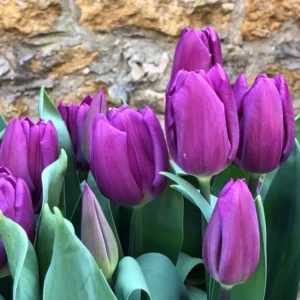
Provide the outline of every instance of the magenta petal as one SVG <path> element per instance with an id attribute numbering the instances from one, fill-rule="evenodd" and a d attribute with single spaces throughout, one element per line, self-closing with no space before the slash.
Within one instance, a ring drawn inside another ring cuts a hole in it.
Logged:
<path id="1" fill-rule="evenodd" d="M 281 164 L 286 161 L 292 151 L 294 143 L 295 137 L 295 129 L 294 112 L 293 108 L 292 99 L 286 82 L 282 75 L 278 74 L 278 75 L 274 77 L 275 83 L 279 93 L 282 102 L 284 129 L 284 142 L 281 160 L 280 162 Z"/>
<path id="2" fill-rule="evenodd" d="M 14 119 L 9 122 L 7 127 L 1 144 L 0 151 L 0 164 L 8 168 L 12 173 L 16 177 L 24 179 L 32 192 L 34 190 L 34 186 L 30 177 L 28 167 L 28 139 L 24 132 L 23 128 L 19 120 Z"/>
<path id="3" fill-rule="evenodd" d="M 236 105 L 236 106 L 239 113 L 242 105 L 242 100 L 246 93 L 247 93 L 248 89 L 247 81 L 246 77 L 244 73 L 241 73 L 237 78 L 234 84 L 233 88 L 233 92 Z"/>
<path id="4" fill-rule="evenodd" d="M 130 170 L 130 167 L 128 159 L 128 147 L 127 134 L 113 127 L 103 116 L 102 120 L 95 119 L 91 133 L 90 146 L 90 164 L 92 173 L 102 193 L 111 200 L 124 205 L 138 205 L 142 200 L 144 196 L 142 192 L 139 188 Z"/>
<path id="5" fill-rule="evenodd" d="M 177 72 L 183 69 L 187 71 L 193 71 L 197 70 L 202 69 L 206 71 L 210 68 L 211 64 L 211 55 L 208 48 L 199 37 L 197 31 L 187 28 L 182 33 L 179 41 L 176 48 L 173 65 L 171 78 L 173 78 Z"/>
<path id="6" fill-rule="evenodd" d="M 152 180 L 152 184 L 150 188 L 150 192 L 152 197 L 153 198 L 157 197 L 164 189 L 167 183 L 167 177 L 160 175 L 160 171 L 168 171 L 169 167 L 169 163 L 168 154 L 167 148 L 163 132 L 159 122 L 154 112 L 151 108 L 147 106 L 147 107 L 140 111 L 143 115 L 145 123 L 149 131 L 151 137 L 153 148 L 153 152 L 154 158 L 153 156 L 154 168 L 154 179 Z"/>
<path id="7" fill-rule="evenodd" d="M 239 143 L 239 126 L 237 112 L 229 79 L 225 71 L 221 65 L 216 64 L 207 74 L 213 84 L 215 92 L 216 92 L 219 98 L 223 103 L 224 105 L 226 122 L 229 141 L 231 146 L 231 150 L 228 154 L 228 165 L 232 162 L 236 155 L 238 149 Z"/>
<path id="8" fill-rule="evenodd" d="M 217 64 L 223 65 L 223 59 L 222 54 L 221 45 L 219 37 L 217 33 L 212 27 L 208 26 L 204 31 L 206 34 L 208 38 L 209 42 L 209 49 L 212 56 L 211 57 L 211 61 L 213 67 L 216 63 Z"/>

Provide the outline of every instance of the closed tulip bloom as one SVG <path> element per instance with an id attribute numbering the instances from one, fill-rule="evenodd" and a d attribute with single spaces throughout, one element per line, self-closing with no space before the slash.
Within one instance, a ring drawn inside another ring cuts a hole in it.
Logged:
<path id="1" fill-rule="evenodd" d="M 93 120 L 96 115 L 100 113 L 106 115 L 108 110 L 107 104 L 103 90 L 100 90 L 93 98 L 86 116 L 82 136 L 82 146 L 81 144 L 83 154 L 86 159 L 89 160 L 88 156 L 89 154 L 89 149 L 90 133 L 92 126 Z"/>
<path id="2" fill-rule="evenodd" d="M 169 149 L 174 161 L 186 172 L 195 175 L 210 176 L 219 172 L 232 162 L 237 152 L 239 140 L 239 130 L 237 113 L 229 80 L 223 68 L 217 63 L 209 72 L 199 71 L 195 72 L 179 71 L 173 83 L 168 86 L 166 98 L 165 127 Z"/>
<path id="3" fill-rule="evenodd" d="M 110 279 L 118 263 L 118 247 L 116 239 L 109 225 L 97 200 L 94 194 L 89 187 L 88 184 L 85 183 L 82 201 L 81 237 L 83 243 L 89 250 L 95 259 L 99 267 L 107 279 Z"/>
<path id="4" fill-rule="evenodd" d="M 30 241 L 33 242 L 34 236 L 34 214 L 33 210 L 31 197 L 30 192 L 24 180 L 14 177 L 8 169 L 2 166 L 0 168 L 0 209 L 4 215 L 20 225 L 24 229 L 27 234 Z M 7 261 L 7 257 L 3 242 L 1 238 L 0 243 L 0 270 L 6 265 Z"/>
<path id="5" fill-rule="evenodd" d="M 8 168 L 15 177 L 23 179 L 27 184 L 31 192 L 34 210 L 35 212 L 39 212 L 42 204 L 42 187 L 41 174 L 44 169 L 58 158 L 58 138 L 56 130 L 52 122 L 48 121 L 46 124 L 41 118 L 36 125 L 30 118 L 26 117 L 20 120 L 14 118 L 8 125 L 5 131 L 0 149 L 0 164 Z"/>
<path id="6" fill-rule="evenodd" d="M 82 141 L 82 135 L 84 130 L 84 126 L 88 111 L 91 103 L 93 99 L 89 94 L 81 103 L 80 105 L 74 104 L 66 105 L 61 101 L 58 106 L 58 110 L 60 114 L 66 125 L 70 135 L 76 159 L 77 166 L 80 170 L 85 171 L 89 171 L 89 164 L 84 157 L 81 149 Z"/>
<path id="7" fill-rule="evenodd" d="M 127 106 L 122 106 L 117 109 L 115 108 L 109 111 L 107 118 L 103 115 L 99 115 L 95 118 L 91 132 L 90 147 L 90 161 L 92 173 L 102 193 L 110 199 L 123 205 L 128 205 L 132 206 L 141 204 L 144 201 L 156 198 L 163 190 L 166 185 L 167 181 L 159 172 L 168 170 L 168 153 L 163 133 L 158 120 L 152 109 L 148 107 L 137 111 L 131 109 Z"/>
<path id="8" fill-rule="evenodd" d="M 266 173 L 273 170 L 283 163 L 287 159 L 291 152 L 294 144 L 295 134 L 295 126 L 293 109 L 291 97 L 286 83 L 283 77 L 279 74 L 273 78 L 269 78 L 264 74 L 258 76 L 251 88 L 248 88 L 245 75 L 241 74 L 237 79 L 234 85 L 233 91 L 238 110 L 240 129 L 240 143 L 235 162 L 240 167 L 249 172 L 256 173 Z"/>
<path id="9" fill-rule="evenodd" d="M 178 42 L 175 52 L 173 65 L 172 72 L 172 79 L 176 74 L 177 72 L 183 69 L 187 71 L 194 71 L 201 70 L 207 71 L 214 65 L 218 63 L 222 65 L 223 61 L 222 56 L 220 40 L 218 35 L 214 29 L 208 26 L 206 29 L 198 31 L 193 29 L 188 28 L 184 29 Z"/>
<path id="10" fill-rule="evenodd" d="M 212 276 L 216 280 L 222 284 L 230 286 L 247 281 L 254 272 L 258 264 L 260 249 L 260 241 L 258 220 L 254 200 L 244 180 L 238 180 L 235 182 L 231 179 L 223 189 L 219 196 L 217 203 L 205 232 L 203 244 L 203 261 L 208 271 Z"/>

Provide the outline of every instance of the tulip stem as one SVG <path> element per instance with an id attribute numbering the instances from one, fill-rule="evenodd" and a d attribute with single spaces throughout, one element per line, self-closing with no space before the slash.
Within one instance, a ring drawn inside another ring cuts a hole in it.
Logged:
<path id="1" fill-rule="evenodd" d="M 232 287 L 228 287 L 228 286 L 225 287 L 221 285 L 219 300 L 230 300 L 231 293 L 232 289 Z"/>
<path id="2" fill-rule="evenodd" d="M 249 189 L 254 199 L 256 198 L 257 194 L 257 187 L 260 176 L 260 174 L 253 173 L 249 173 L 249 177 L 248 184 Z"/>
<path id="3" fill-rule="evenodd" d="M 134 207 L 132 215 L 131 234 L 131 253 L 133 257 L 137 257 L 143 254 L 143 205 L 139 205 L 139 206 Z"/>
<path id="4" fill-rule="evenodd" d="M 210 183 L 211 177 L 203 177 L 199 176 L 197 178 L 199 185 L 201 195 L 203 196 L 210 206 Z"/>

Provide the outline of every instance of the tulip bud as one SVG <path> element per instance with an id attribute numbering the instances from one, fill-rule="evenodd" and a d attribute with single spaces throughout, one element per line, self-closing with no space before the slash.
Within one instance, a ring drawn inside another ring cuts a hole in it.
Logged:
<path id="1" fill-rule="evenodd" d="M 168 144 L 170 152 L 174 160 L 185 172 L 196 175 L 210 176 L 219 172 L 232 162 L 236 154 L 239 140 L 239 130 L 237 114 L 230 83 L 226 73 L 220 65 L 216 64 L 209 72 L 199 71 L 195 72 L 179 71 L 172 84 L 169 84 L 167 91 L 166 98 L 165 126 Z"/>
<path id="2" fill-rule="evenodd" d="M 116 239 L 109 225 L 97 200 L 94 194 L 89 187 L 88 184 L 85 183 L 82 201 L 82 210 L 81 233 L 81 239 L 83 243 L 90 251 L 104 275 L 108 279 L 110 279 L 118 263 L 118 247 Z"/>
<path id="3" fill-rule="evenodd" d="M 291 152 L 294 144 L 295 134 L 295 126 L 293 109 L 291 97 L 286 83 L 283 77 L 279 74 L 273 78 L 269 78 L 264 74 L 258 76 L 250 89 L 248 89 L 246 78 L 242 73 L 237 79 L 234 85 L 233 92 L 238 109 L 240 128 L 240 145 L 234 162 L 246 171 L 254 173 L 266 173 L 273 170 L 283 163 L 287 159 Z"/>
<path id="4" fill-rule="evenodd" d="M 100 90 L 98 94 L 94 96 L 94 97 L 90 105 L 90 107 L 87 113 L 82 136 L 82 151 L 85 158 L 88 159 L 89 151 L 90 132 L 92 127 L 93 120 L 96 115 L 100 113 L 106 115 L 108 110 L 103 90 Z"/>
<path id="5" fill-rule="evenodd" d="M 76 158 L 77 166 L 80 170 L 85 171 L 89 171 L 89 164 L 84 157 L 81 149 L 82 141 L 82 136 L 85 122 L 90 105 L 93 99 L 89 94 L 82 102 L 80 105 L 74 104 L 66 105 L 60 102 L 58 106 L 58 111 L 60 112 L 61 116 L 65 123 L 69 132 L 71 139 L 74 151 Z"/>
<path id="6" fill-rule="evenodd" d="M 31 197 L 30 192 L 24 180 L 14 177 L 8 169 L 2 166 L 0 168 L 0 209 L 4 215 L 20 225 L 24 229 L 27 234 L 30 241 L 33 242 L 34 236 L 34 214 L 33 210 Z M 0 243 L 0 270 L 4 267 L 7 262 L 7 257 L 3 242 L 1 238 Z"/>
<path id="7" fill-rule="evenodd" d="M 206 29 L 198 31 L 188 28 L 184 29 L 178 42 L 175 53 L 172 71 L 172 79 L 176 74 L 177 72 L 183 69 L 187 71 L 191 71 L 204 70 L 206 73 L 213 65 L 218 64 L 222 65 L 223 61 L 222 56 L 220 40 L 218 35 L 215 30 L 208 26 Z"/>
<path id="8" fill-rule="evenodd" d="M 0 164 L 8 168 L 15 177 L 23 179 L 27 184 L 31 192 L 34 210 L 36 213 L 40 211 L 42 200 L 42 187 L 41 174 L 44 169 L 58 158 L 58 138 L 56 130 L 52 122 L 48 121 L 46 124 L 41 118 L 36 125 L 30 118 L 26 117 L 20 120 L 14 119 L 7 125 L 0 149 Z"/>
<path id="9" fill-rule="evenodd" d="M 114 108 L 109 111 L 107 118 L 103 115 L 98 115 L 94 120 L 90 142 L 90 161 L 92 173 L 102 193 L 111 200 L 121 204 L 133 206 L 138 205 L 147 200 L 156 198 L 165 188 L 167 181 L 159 172 L 168 170 L 168 153 L 163 133 L 158 120 L 153 110 L 149 107 L 136 111 L 131 109 L 127 106 L 122 106 L 118 109 Z"/>
<path id="10" fill-rule="evenodd" d="M 247 281 L 255 271 L 258 263 L 260 251 L 260 241 L 258 220 L 254 200 L 244 180 L 238 180 L 235 182 L 231 179 L 223 189 L 220 194 L 214 210 L 205 232 L 203 244 L 203 261 L 208 271 L 214 279 L 220 282 L 221 284 L 230 286 Z"/>

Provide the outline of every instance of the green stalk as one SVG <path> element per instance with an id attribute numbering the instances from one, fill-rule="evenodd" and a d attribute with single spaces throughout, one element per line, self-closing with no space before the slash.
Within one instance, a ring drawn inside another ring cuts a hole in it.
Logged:
<path id="1" fill-rule="evenodd" d="M 249 173 L 249 177 L 248 184 L 249 189 L 254 199 L 256 198 L 257 194 L 257 188 L 260 176 L 260 174 L 253 173 Z"/>
<path id="2" fill-rule="evenodd" d="M 139 205 L 139 206 L 134 207 L 132 215 L 131 234 L 131 254 L 133 257 L 137 257 L 143 254 L 143 205 Z"/>
<path id="3" fill-rule="evenodd" d="M 205 198 L 209 205 L 210 205 L 210 183 L 211 177 L 203 177 L 199 176 L 197 178 L 199 185 L 201 195 Z"/>
<path id="4" fill-rule="evenodd" d="M 232 287 L 226 286 L 221 285 L 219 300 L 230 300 L 231 293 L 232 289 Z"/>

